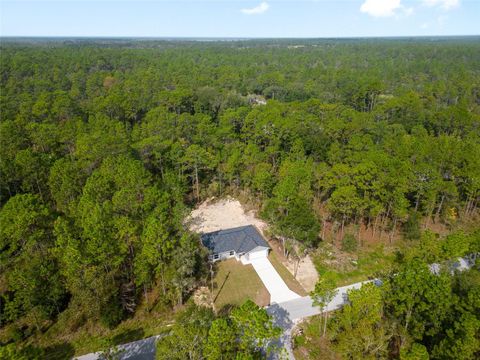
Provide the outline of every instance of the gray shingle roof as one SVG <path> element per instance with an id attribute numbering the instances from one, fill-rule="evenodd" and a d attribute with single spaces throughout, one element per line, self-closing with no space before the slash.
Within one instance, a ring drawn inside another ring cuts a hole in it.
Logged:
<path id="1" fill-rule="evenodd" d="M 237 253 L 246 253 L 259 246 L 269 248 L 268 244 L 258 232 L 255 227 L 250 225 L 240 227 L 212 232 L 201 235 L 201 239 L 204 246 L 206 246 L 213 254 L 217 253 L 228 252 L 233 250 Z"/>

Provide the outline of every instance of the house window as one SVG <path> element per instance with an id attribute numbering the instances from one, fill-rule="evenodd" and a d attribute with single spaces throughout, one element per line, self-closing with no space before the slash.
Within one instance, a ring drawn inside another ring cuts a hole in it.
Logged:
<path id="1" fill-rule="evenodd" d="M 219 255 L 218 254 L 214 254 L 213 257 L 214 261 L 215 260 L 219 258 Z"/>
<path id="2" fill-rule="evenodd" d="M 233 256 L 235 254 L 234 250 L 231 250 L 229 254 L 231 255 L 229 256 Z"/>

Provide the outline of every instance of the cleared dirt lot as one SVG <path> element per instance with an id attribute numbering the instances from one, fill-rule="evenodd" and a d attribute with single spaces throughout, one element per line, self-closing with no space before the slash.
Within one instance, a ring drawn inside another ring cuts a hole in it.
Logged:
<path id="1" fill-rule="evenodd" d="M 227 198 L 218 200 L 214 198 L 209 199 L 202 203 L 199 207 L 192 211 L 187 221 L 188 224 L 191 231 L 199 233 L 206 233 L 222 229 L 232 228 L 247 225 L 255 225 L 263 234 L 263 230 L 267 228 L 267 224 L 261 220 L 255 217 L 255 212 L 251 211 L 245 213 L 244 209 L 238 200 L 227 197 Z"/>
<path id="2" fill-rule="evenodd" d="M 265 231 L 268 227 L 267 223 L 257 218 L 254 210 L 246 212 L 239 201 L 230 197 L 219 199 L 212 198 L 207 200 L 191 212 L 190 216 L 186 220 L 191 231 L 199 233 L 206 233 L 217 230 L 237 227 L 247 225 L 253 225 L 257 227 L 267 239 Z M 300 262 L 296 279 L 307 292 L 312 291 L 318 278 L 318 274 L 309 256 L 306 256 Z M 276 243 L 269 241 L 270 245 L 275 253 L 277 259 L 281 263 L 293 274 L 294 272 L 294 264 L 284 258 L 282 251 Z"/>
<path id="3" fill-rule="evenodd" d="M 300 260 L 298 267 L 296 279 L 304 288 L 308 292 L 313 291 L 316 283 L 318 279 L 318 274 L 314 265 L 309 255 L 308 255 Z M 291 261 L 284 261 L 283 263 L 292 274 L 294 274 L 294 270 L 295 266 Z"/>

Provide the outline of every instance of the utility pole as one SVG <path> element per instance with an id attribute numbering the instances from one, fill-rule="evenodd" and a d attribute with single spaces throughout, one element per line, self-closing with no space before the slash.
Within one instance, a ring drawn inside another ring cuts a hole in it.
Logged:
<path id="1" fill-rule="evenodd" d="M 211 293 L 210 298 L 211 296 L 211 302 L 213 308 L 213 277 L 214 273 L 213 268 L 213 262 L 210 262 L 210 267 L 211 283 Z"/>

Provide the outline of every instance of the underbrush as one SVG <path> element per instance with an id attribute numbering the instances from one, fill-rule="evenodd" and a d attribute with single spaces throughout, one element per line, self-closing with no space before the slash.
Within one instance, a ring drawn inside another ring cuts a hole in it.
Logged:
<path id="1" fill-rule="evenodd" d="M 30 353 L 39 352 L 42 359 L 55 360 L 66 359 L 118 345 L 160 334 L 168 330 L 175 312 L 167 308 L 159 301 L 152 301 L 149 307 L 143 302 L 132 317 L 128 318 L 112 329 L 102 325 L 99 321 L 87 320 L 82 311 L 73 307 L 67 309 L 53 322 L 46 323 L 41 329 L 28 329 L 19 322 L 6 326 L 0 330 L 0 343 L 9 343 L 14 340 L 16 347 L 24 348 L 28 346 Z M 160 297 L 152 292 L 149 295 L 152 300 L 160 300 Z M 29 336 L 20 336 L 27 330 Z"/>
<path id="2" fill-rule="evenodd" d="M 330 360 L 336 360 L 341 358 L 334 350 L 332 347 L 328 337 L 328 330 L 325 337 L 322 336 L 323 332 L 323 324 L 322 315 L 318 315 L 310 318 L 299 324 L 297 328 L 294 329 L 292 336 L 292 344 L 295 357 L 298 360 L 311 360 L 315 359 Z"/>
<path id="3" fill-rule="evenodd" d="M 313 254 L 312 258 L 320 277 L 326 277 L 333 278 L 338 286 L 348 285 L 353 283 L 370 279 L 376 277 L 380 274 L 388 271 L 393 263 L 395 258 L 395 249 L 380 245 L 370 248 L 366 248 L 360 249 L 351 254 L 339 251 L 328 243 L 321 247 Z"/>

